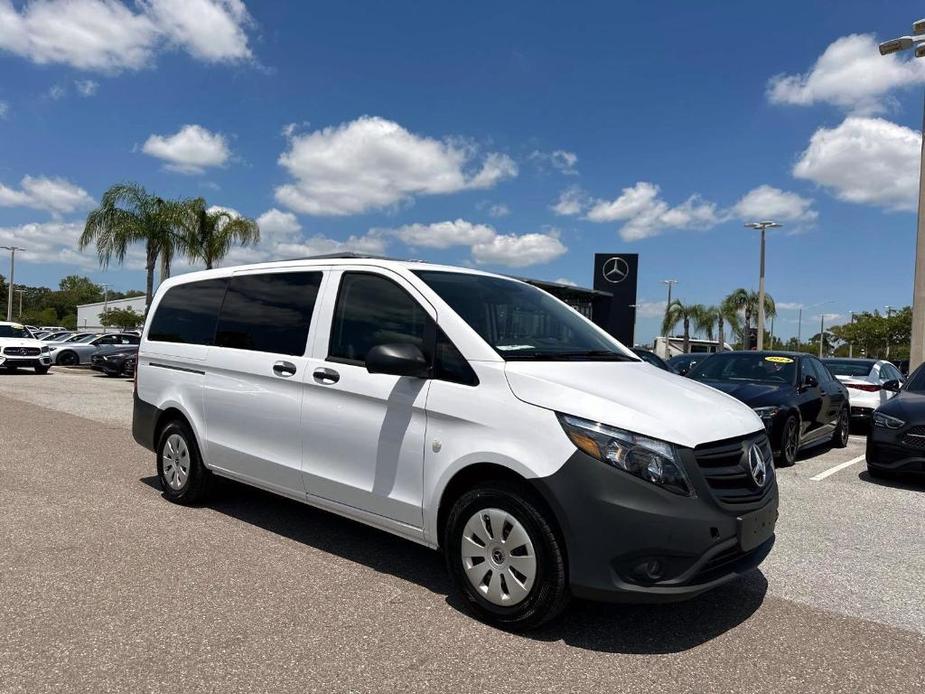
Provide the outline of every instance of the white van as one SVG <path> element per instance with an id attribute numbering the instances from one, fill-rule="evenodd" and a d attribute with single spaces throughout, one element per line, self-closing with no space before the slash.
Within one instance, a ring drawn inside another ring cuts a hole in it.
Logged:
<path id="1" fill-rule="evenodd" d="M 328 510 L 443 551 L 453 579 L 477 616 L 511 628 L 530 628 L 558 614 L 570 595 L 610 600 L 659 601 L 689 598 L 755 568 L 772 549 L 778 501 L 771 452 L 761 420 L 738 399 L 650 366 L 580 314 L 542 290 L 514 279 L 462 268 L 344 255 L 213 270 L 173 277 L 156 293 L 139 348 L 133 428 L 136 441 L 157 453 L 157 471 L 166 499 L 184 504 L 201 501 L 214 475 L 225 476 Z"/>

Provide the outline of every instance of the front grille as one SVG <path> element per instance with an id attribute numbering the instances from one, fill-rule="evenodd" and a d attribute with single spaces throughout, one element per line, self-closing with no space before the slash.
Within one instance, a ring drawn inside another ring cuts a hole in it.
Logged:
<path id="1" fill-rule="evenodd" d="M 904 435 L 902 441 L 903 445 L 916 449 L 925 449 L 925 426 L 912 426 Z"/>
<path id="2" fill-rule="evenodd" d="M 41 352 L 41 348 L 31 347 L 5 347 L 3 353 L 8 356 L 38 356 Z"/>
<path id="3" fill-rule="evenodd" d="M 731 505 L 745 505 L 761 501 L 770 490 L 773 473 L 773 456 L 769 441 L 765 433 L 704 444 L 694 449 L 694 455 L 698 466 L 713 494 L 719 501 Z M 762 452 L 767 468 L 767 481 L 763 487 L 759 487 L 753 482 L 748 470 L 748 451 L 753 443 L 757 444 Z"/>

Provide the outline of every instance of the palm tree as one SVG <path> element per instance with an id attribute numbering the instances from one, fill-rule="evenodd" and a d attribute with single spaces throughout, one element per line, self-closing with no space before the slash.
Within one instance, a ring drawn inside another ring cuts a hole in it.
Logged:
<path id="1" fill-rule="evenodd" d="M 725 340 L 725 324 L 727 320 L 727 315 L 725 315 L 722 305 L 718 306 L 699 306 L 692 319 L 696 330 L 705 334 L 708 340 L 713 341 L 715 336 L 717 336 L 718 346 L 716 351 L 723 351 Z M 718 326 L 718 331 L 714 334 L 714 325 Z"/>
<path id="2" fill-rule="evenodd" d="M 662 328 L 662 332 L 667 338 L 678 322 L 683 322 L 683 349 L 684 353 L 688 353 L 690 344 L 690 326 L 695 317 L 701 314 L 704 309 L 702 305 L 697 304 L 691 305 L 686 305 L 676 298 L 666 308 Z"/>
<path id="3" fill-rule="evenodd" d="M 751 348 L 750 342 L 752 317 L 758 315 L 759 296 L 757 292 L 738 287 L 724 299 L 721 306 L 734 331 L 740 334 L 743 344 L 743 349 L 747 350 Z M 765 319 L 776 316 L 776 305 L 771 295 L 765 293 Z M 741 312 L 744 316 L 744 326 L 738 327 L 738 316 Z"/>
<path id="4" fill-rule="evenodd" d="M 162 280 L 170 275 L 170 265 L 178 243 L 178 227 L 180 208 L 175 201 L 166 201 L 147 192 L 141 185 L 133 183 L 120 183 L 112 186 L 103 194 L 99 206 L 88 214 L 78 245 L 80 251 L 95 242 L 100 264 L 105 269 L 113 259 L 122 265 L 131 244 L 144 242 L 145 246 L 146 292 L 146 305 L 150 306 L 153 294 L 155 268 L 159 260 Z"/>
<path id="5" fill-rule="evenodd" d="M 205 263 L 206 269 L 211 269 L 227 255 L 233 245 L 254 245 L 260 241 L 260 232 L 256 221 L 228 210 L 216 207 L 207 208 L 204 198 L 196 198 L 185 203 L 183 249 L 192 261 L 200 260 Z"/>

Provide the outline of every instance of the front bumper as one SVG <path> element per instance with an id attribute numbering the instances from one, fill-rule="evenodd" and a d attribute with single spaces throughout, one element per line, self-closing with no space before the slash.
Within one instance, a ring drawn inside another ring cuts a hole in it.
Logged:
<path id="1" fill-rule="evenodd" d="M 873 427 L 868 437 L 866 448 L 866 460 L 868 467 L 886 471 L 899 472 L 925 472 L 925 449 L 912 447 L 903 444 L 903 430 L 893 431 Z"/>
<path id="2" fill-rule="evenodd" d="M 51 357 L 46 354 L 34 357 L 10 356 L 0 355 L 0 366 L 12 366 L 26 368 L 32 368 L 36 366 L 50 366 L 52 363 Z"/>
<path id="3" fill-rule="evenodd" d="M 552 476 L 533 480 L 535 487 L 554 510 L 565 538 L 571 592 L 578 597 L 615 602 L 670 602 L 688 599 L 720 586 L 758 567 L 774 545 L 773 527 L 777 518 L 778 497 L 775 477 L 771 477 L 770 486 L 759 502 L 735 508 L 717 501 L 699 470 L 692 451 L 687 451 L 684 463 L 698 496 L 691 498 L 678 496 L 606 465 L 578 451 Z M 754 546 L 739 537 L 743 517 L 758 513 L 770 526 L 761 542 Z M 661 571 L 646 575 L 646 570 L 654 561 Z"/>

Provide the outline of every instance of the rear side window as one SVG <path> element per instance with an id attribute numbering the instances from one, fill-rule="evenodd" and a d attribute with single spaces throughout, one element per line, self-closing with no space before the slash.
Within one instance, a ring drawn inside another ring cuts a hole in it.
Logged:
<path id="1" fill-rule="evenodd" d="M 409 343 L 417 345 L 425 354 L 429 351 L 424 344 L 425 327 L 430 319 L 419 303 L 393 281 L 371 273 L 343 273 L 334 314 L 329 350 L 329 358 L 364 364 L 368 351 L 374 346 L 390 343 Z"/>
<path id="2" fill-rule="evenodd" d="M 311 319 L 322 277 L 322 272 L 290 272 L 236 276 L 231 279 L 221 310 L 216 337 L 216 346 L 297 356 L 304 354 Z"/>
<path id="3" fill-rule="evenodd" d="M 148 340 L 156 341 L 189 344 L 212 345 L 219 311 L 227 282 L 225 278 L 179 284 L 168 290 L 157 306 L 148 333 Z"/>

